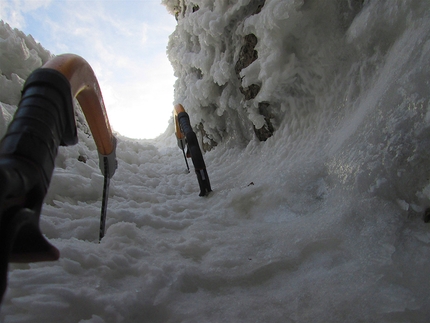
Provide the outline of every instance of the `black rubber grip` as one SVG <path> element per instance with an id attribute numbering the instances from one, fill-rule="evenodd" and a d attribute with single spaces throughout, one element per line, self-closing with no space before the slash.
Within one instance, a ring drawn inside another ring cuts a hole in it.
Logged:
<path id="1" fill-rule="evenodd" d="M 197 137 L 191 126 L 189 116 L 186 112 L 182 112 L 178 114 L 178 121 L 182 131 L 186 135 L 187 143 L 198 180 L 200 188 L 200 196 L 205 196 L 212 191 L 208 175 L 206 170 L 206 166 L 198 142 Z"/>
<path id="2" fill-rule="evenodd" d="M 196 170 L 205 169 L 206 167 L 204 161 L 198 142 L 197 137 L 190 124 L 189 116 L 186 112 L 182 112 L 178 114 L 178 121 L 180 125 L 182 131 L 185 135 L 187 140 L 188 147 L 190 151 L 192 161 Z"/>
<path id="3" fill-rule="evenodd" d="M 25 181 L 31 185 L 38 181 L 46 193 L 54 168 L 59 145 L 69 145 L 77 143 L 77 132 L 75 122 L 72 96 L 69 82 L 64 75 L 54 69 L 38 69 L 31 74 L 25 83 L 22 93 L 22 97 L 13 120 L 10 124 L 7 131 L 0 144 L 0 165 L 4 170 L 12 168 L 14 172 L 25 174 L 34 177 Z M 29 188 L 21 187 L 22 191 L 28 191 Z"/>

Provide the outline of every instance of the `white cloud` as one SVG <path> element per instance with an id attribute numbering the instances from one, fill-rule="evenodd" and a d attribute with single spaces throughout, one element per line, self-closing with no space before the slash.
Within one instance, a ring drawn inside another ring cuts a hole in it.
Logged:
<path id="1" fill-rule="evenodd" d="M 26 22 L 24 14 L 40 8 L 45 8 L 51 4 L 52 0 L 35 0 L 31 1 L 19 0 L 1 0 L 0 13 L 1 19 L 5 21 L 15 28 L 22 29 L 26 26 Z"/>
<path id="2" fill-rule="evenodd" d="M 16 6 L 15 1 L 3 1 L 0 7 L 0 17 L 6 22 L 14 28 L 21 28 L 25 25 L 25 21 L 20 9 L 19 10 L 19 6 Z"/>
<path id="3" fill-rule="evenodd" d="M 147 24 L 145 23 L 143 23 L 142 26 L 142 36 L 141 41 L 143 46 L 144 45 L 147 43 L 148 37 L 148 31 L 149 29 Z"/>
<path id="4" fill-rule="evenodd" d="M 12 1 L 18 4 L 23 12 L 28 12 L 42 7 L 46 8 L 47 7 L 51 4 L 52 0 L 37 0 L 27 1 L 23 0 L 19 1 Z"/>

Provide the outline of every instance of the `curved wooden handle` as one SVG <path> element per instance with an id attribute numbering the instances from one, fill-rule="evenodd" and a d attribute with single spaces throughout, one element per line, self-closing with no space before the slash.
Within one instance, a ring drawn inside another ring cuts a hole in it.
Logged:
<path id="1" fill-rule="evenodd" d="M 179 125 L 178 114 L 184 112 L 186 112 L 185 111 L 184 107 L 180 104 L 178 104 L 174 106 L 174 112 L 175 130 L 176 139 L 181 140 L 185 139 L 185 135 L 182 132 Z"/>
<path id="2" fill-rule="evenodd" d="M 106 110 L 99 85 L 95 75 L 90 65 L 80 56 L 72 54 L 64 54 L 55 57 L 41 67 L 46 68 L 54 69 L 60 72 L 69 80 L 73 97 L 78 100 L 84 113 L 97 147 L 99 153 L 103 155 L 110 155 L 115 149 L 115 139 L 112 133 Z"/>

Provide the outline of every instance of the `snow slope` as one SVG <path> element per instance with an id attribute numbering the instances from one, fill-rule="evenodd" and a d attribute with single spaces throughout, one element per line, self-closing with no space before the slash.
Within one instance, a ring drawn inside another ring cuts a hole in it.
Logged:
<path id="1" fill-rule="evenodd" d="M 347 2 L 350 6 L 342 7 L 338 1 L 267 1 L 257 14 L 249 15 L 261 1 L 193 1 L 184 12 L 177 1 L 164 1 L 170 11 L 178 13 L 178 26 L 169 44 L 169 56 L 177 74 L 176 101 L 183 103 L 195 125 L 203 124 L 205 131 L 202 140 L 219 144 L 204 155 L 214 193 L 201 199 L 195 174 L 186 174 L 182 153 L 176 145 L 172 125 L 157 139 L 140 141 L 118 136 L 119 167 L 111 183 L 106 235 L 99 245 L 97 241 L 102 185 L 95 144 L 79 122 L 79 144 L 61 149 L 56 161 L 57 165 L 41 216 L 41 230 L 61 252 L 60 261 L 25 265 L 11 265 L 8 290 L 1 308 L 0 317 L 3 322 L 322 322 L 426 322 L 430 316 L 430 249 L 430 227 L 421 220 L 424 210 L 430 206 L 429 164 L 430 112 L 428 75 L 430 71 L 430 5 L 426 0 L 383 1 Z M 259 84 L 260 90 L 254 99 L 245 100 L 234 68 L 245 36 L 251 31 L 257 36 L 258 58 L 241 71 L 242 85 Z M 257 106 L 260 102 L 269 102 L 275 132 L 265 141 L 259 141 L 253 131 L 266 122 Z M 2 99 L 0 121 L 1 132 L 10 120 L 16 103 Z M 1 25 L 1 47 L 13 40 L 5 37 L 26 37 Z M 77 160 L 80 154 L 87 157 L 86 164 Z M 15 57 L 22 57 L 20 48 L 14 48 Z M 17 58 L 15 63 L 25 65 L 25 59 Z M 2 98 L 12 96 L 11 92 L 2 92 Z M 0 70 L 6 64 L 1 55 Z"/>

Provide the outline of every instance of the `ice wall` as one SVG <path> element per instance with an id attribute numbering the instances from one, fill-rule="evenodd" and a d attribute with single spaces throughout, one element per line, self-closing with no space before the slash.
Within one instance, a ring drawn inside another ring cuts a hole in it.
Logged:
<path id="1" fill-rule="evenodd" d="M 201 133 L 206 148 L 221 142 L 231 142 L 238 147 L 256 139 L 263 141 L 274 135 L 281 139 L 275 149 L 289 149 L 282 158 L 291 158 L 291 163 L 315 162 L 336 178 L 335 182 L 362 192 L 370 191 L 396 201 L 405 209 L 420 212 L 428 203 L 429 122 L 429 91 L 428 87 L 430 11 L 428 1 L 361 1 L 245 0 L 239 1 L 171 0 L 163 2 L 177 18 L 178 25 L 169 42 L 168 53 L 178 79 L 175 85 L 175 100 L 185 106 L 197 131 Z"/>
<path id="2" fill-rule="evenodd" d="M 336 1 L 332 2 L 308 1 L 280 1 L 244 0 L 237 1 L 165 1 L 166 6 L 177 15 L 178 25 L 170 40 L 168 53 L 178 79 L 176 86 L 176 101 L 182 103 L 191 113 L 194 124 L 204 128 L 206 136 L 216 142 L 235 138 L 247 142 L 255 135 L 261 140 L 266 140 L 282 123 L 287 114 L 290 120 L 300 118 L 312 111 L 317 111 L 326 108 L 317 102 L 318 98 L 326 94 L 337 73 L 339 61 L 343 62 L 342 55 L 347 57 L 346 32 L 353 19 L 362 7 L 361 1 Z"/>
<path id="3" fill-rule="evenodd" d="M 31 35 L 26 35 L 17 29 L 13 29 L 7 24 L 0 20 L 0 113 L 0 139 L 5 134 L 6 128 L 11 120 L 21 97 L 21 91 L 25 80 L 33 70 L 39 67 L 48 60 L 51 56 L 50 52 L 46 50 L 38 43 L 37 44 Z"/>
<path id="4" fill-rule="evenodd" d="M 31 35 L 26 35 L 17 29 L 13 29 L 7 24 L 0 20 L 0 87 L 3 89 L 0 92 L 0 101 L 12 105 L 17 105 L 20 99 L 20 92 L 25 81 L 32 71 L 41 66 L 52 57 L 49 51 L 45 50 L 40 44 L 35 41 Z"/>

